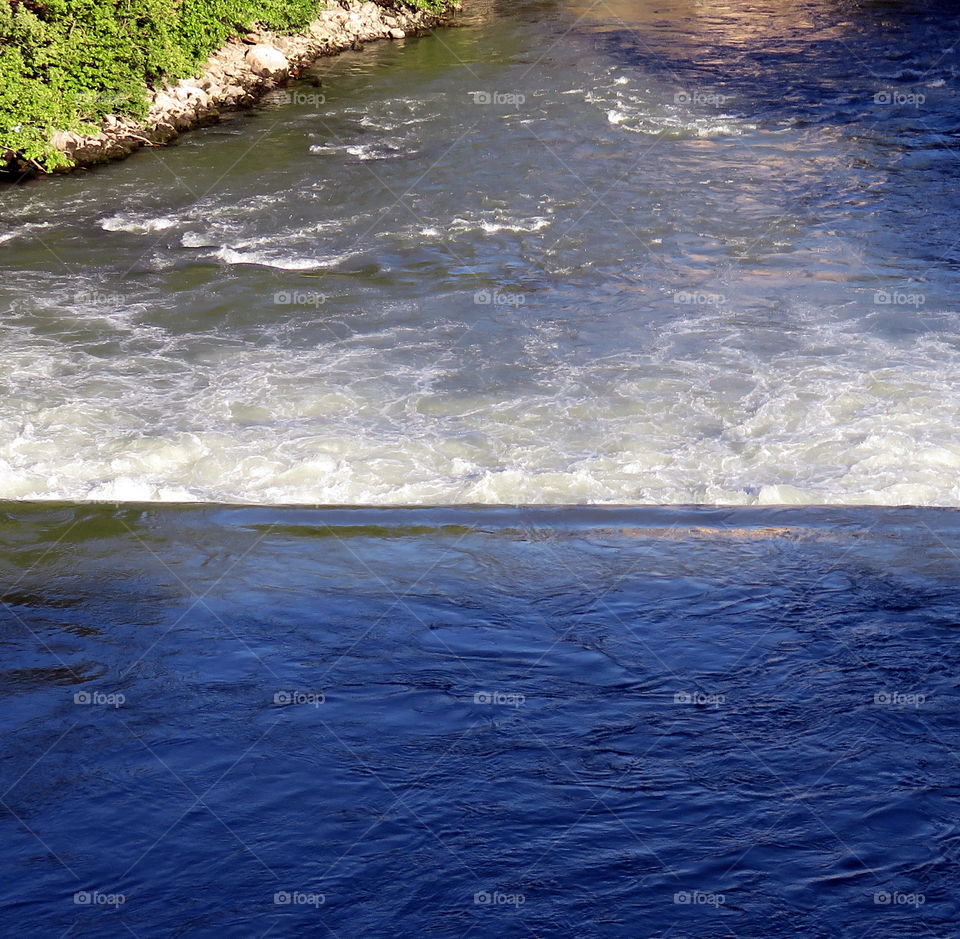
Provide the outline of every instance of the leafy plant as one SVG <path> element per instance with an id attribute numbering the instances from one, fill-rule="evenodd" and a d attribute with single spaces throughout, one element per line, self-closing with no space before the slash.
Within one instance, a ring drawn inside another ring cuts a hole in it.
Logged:
<path id="1" fill-rule="evenodd" d="M 294 32 L 309 23 L 324 6 L 324 0 L 42 0 L 0 0 L 0 154 L 12 153 L 47 171 L 67 164 L 66 157 L 49 143 L 55 129 L 92 133 L 103 117 L 111 113 L 141 118 L 146 112 L 149 88 L 196 73 L 203 60 L 229 37 L 243 32 L 256 24 L 278 31 Z M 408 6 L 434 11 L 444 8 L 445 0 L 405 0 Z"/>

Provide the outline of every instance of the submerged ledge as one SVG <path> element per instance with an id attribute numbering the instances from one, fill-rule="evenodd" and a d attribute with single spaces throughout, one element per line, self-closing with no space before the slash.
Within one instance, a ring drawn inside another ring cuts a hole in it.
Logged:
<path id="1" fill-rule="evenodd" d="M 785 506 L 645 505 L 498 505 L 486 504 L 439 506 L 353 505 L 247 505 L 230 503 L 84 502 L 40 501 L 0 501 L 0 523 L 30 521 L 60 523 L 68 516 L 81 519 L 136 516 L 141 519 L 180 520 L 189 528 L 200 522 L 217 527 L 240 529 L 274 525 L 295 528 L 364 527 L 435 530 L 449 527 L 477 531 L 525 532 L 540 529 L 579 532 L 590 530 L 619 532 L 629 536 L 682 540 L 707 536 L 743 540 L 789 539 L 821 531 L 854 533 L 877 529 L 892 531 L 923 530 L 928 540 L 932 531 L 960 531 L 960 507 L 835 505 Z"/>
<path id="2" fill-rule="evenodd" d="M 368 0 L 341 0 L 323 11 L 302 33 L 286 34 L 255 28 L 228 41 L 208 58 L 198 75 L 154 90 L 149 94 L 149 111 L 145 121 L 114 115 L 104 118 L 99 134 L 84 135 L 70 131 L 57 131 L 52 138 L 53 145 L 64 154 L 71 164 L 49 172 L 61 173 L 125 158 L 145 146 L 161 146 L 175 141 L 182 133 L 218 122 L 222 112 L 250 107 L 265 95 L 301 73 L 320 58 L 362 48 L 362 43 L 380 40 L 401 40 L 426 33 L 431 29 L 448 23 L 459 3 L 449 2 L 443 11 L 436 13 L 404 6 L 385 7 Z M 20 180 L 41 175 L 44 171 L 36 164 L 14 155 L 0 153 L 0 179 Z"/>

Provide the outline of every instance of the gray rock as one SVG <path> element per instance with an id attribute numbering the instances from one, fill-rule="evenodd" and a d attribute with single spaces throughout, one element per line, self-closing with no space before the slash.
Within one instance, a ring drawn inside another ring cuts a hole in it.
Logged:
<path id="1" fill-rule="evenodd" d="M 245 89 L 241 86 L 236 84 L 231 84 L 225 88 L 222 94 L 223 99 L 229 101 L 234 101 L 242 99 L 247 93 Z"/>
<path id="2" fill-rule="evenodd" d="M 155 97 L 151 107 L 151 113 L 158 114 L 162 116 L 178 111 L 182 105 L 172 95 L 164 91 L 160 91 Z"/>
<path id="3" fill-rule="evenodd" d="M 84 143 L 84 138 L 78 134 L 70 131 L 56 130 L 51 137 L 51 143 L 54 147 L 63 152 L 68 153 Z"/>
<path id="4" fill-rule="evenodd" d="M 287 57 L 276 48 L 267 44 L 262 43 L 251 47 L 247 52 L 245 57 L 247 63 L 254 73 L 262 77 L 273 78 L 282 78 L 288 74 L 290 66 Z"/>

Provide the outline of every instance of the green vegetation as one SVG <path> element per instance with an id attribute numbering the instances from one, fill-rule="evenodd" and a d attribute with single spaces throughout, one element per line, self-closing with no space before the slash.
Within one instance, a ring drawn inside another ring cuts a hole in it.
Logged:
<path id="1" fill-rule="evenodd" d="M 142 118 L 147 108 L 147 88 L 192 74 L 209 54 L 231 36 L 256 24 L 278 31 L 295 31 L 308 23 L 324 5 L 324 0 L 33 0 L 0 0 L 0 152 L 11 151 L 47 170 L 64 165 L 66 160 L 48 141 L 55 129 L 94 132 L 102 117 L 113 113 Z M 405 0 L 409 6 L 435 10 L 443 6 L 442 0 Z"/>

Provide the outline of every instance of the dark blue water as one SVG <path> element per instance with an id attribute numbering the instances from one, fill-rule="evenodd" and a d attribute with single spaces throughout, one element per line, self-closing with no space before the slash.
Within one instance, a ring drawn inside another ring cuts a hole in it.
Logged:
<path id="1" fill-rule="evenodd" d="M 39 936 L 477 936 L 953 936 L 958 915 L 958 629 L 960 517 L 950 510 L 814 509 L 290 509 L 8 506 L 0 524 L 3 594 L 2 922 L 4 934 Z"/>

